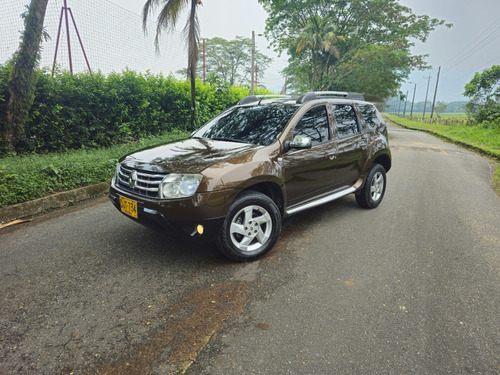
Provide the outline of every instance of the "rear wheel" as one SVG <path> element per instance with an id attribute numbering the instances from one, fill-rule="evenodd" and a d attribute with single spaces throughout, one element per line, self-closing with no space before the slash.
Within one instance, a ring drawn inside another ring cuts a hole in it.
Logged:
<path id="1" fill-rule="evenodd" d="M 356 194 L 356 200 L 359 205 L 364 208 L 376 208 L 381 202 L 385 193 L 386 183 L 386 174 L 385 170 L 383 166 L 379 164 L 374 164 L 368 173 L 365 183 L 364 187 Z"/>
<path id="2" fill-rule="evenodd" d="M 223 224 L 222 229 L 217 239 L 217 245 L 219 249 L 224 255 L 233 260 L 242 262 L 256 259 L 270 251 L 278 239 L 281 228 L 281 215 L 279 210 L 274 201 L 267 196 L 258 192 L 248 191 L 239 196 L 230 207 Z"/>

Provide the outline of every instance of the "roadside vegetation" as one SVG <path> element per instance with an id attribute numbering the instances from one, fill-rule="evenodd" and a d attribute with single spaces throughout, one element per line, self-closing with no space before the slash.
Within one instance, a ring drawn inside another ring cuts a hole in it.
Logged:
<path id="1" fill-rule="evenodd" d="M 74 149 L 107 147 L 136 140 L 145 137 L 154 136 L 177 129 L 191 131 L 203 124 L 215 115 L 237 102 L 243 97 L 249 94 L 248 88 L 218 83 L 203 84 L 197 79 L 196 100 L 199 106 L 195 127 L 190 124 L 190 82 L 169 76 L 137 73 L 129 70 L 118 73 L 112 73 L 106 76 L 100 73 L 85 73 L 72 75 L 68 72 L 58 72 L 54 77 L 46 70 L 38 70 L 34 102 L 28 112 L 24 126 L 9 146 L 6 142 L 0 144 L 0 155 L 13 154 L 60 152 Z M 7 118 L 8 79 L 12 64 L 0 65 L 0 136 L 9 133 L 9 122 Z"/>
<path id="2" fill-rule="evenodd" d="M 112 146 L 108 148 L 72 150 L 60 153 L 38 154 L 33 153 L 20 156 L 8 156 L 0 159 L 0 207 L 3 207 L 38 198 L 54 193 L 73 189 L 103 182 L 110 181 L 113 175 L 119 158 L 125 154 L 143 148 L 184 138 L 189 134 L 175 129 L 162 135 L 146 137 L 132 143 Z"/>

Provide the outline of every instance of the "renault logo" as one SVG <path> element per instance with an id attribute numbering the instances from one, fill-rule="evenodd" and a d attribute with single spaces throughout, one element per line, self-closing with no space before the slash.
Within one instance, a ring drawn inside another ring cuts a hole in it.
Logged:
<path id="1" fill-rule="evenodd" d="M 133 189 L 135 187 L 137 180 L 137 172 L 133 170 L 129 177 L 128 181 L 129 187 Z"/>

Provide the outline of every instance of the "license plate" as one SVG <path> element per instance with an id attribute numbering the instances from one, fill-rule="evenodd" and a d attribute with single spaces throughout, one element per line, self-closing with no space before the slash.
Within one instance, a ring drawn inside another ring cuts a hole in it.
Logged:
<path id="1" fill-rule="evenodd" d="M 137 202 L 120 196 L 120 198 L 119 196 L 121 212 L 122 212 L 132 217 L 137 219 L 138 217 Z"/>

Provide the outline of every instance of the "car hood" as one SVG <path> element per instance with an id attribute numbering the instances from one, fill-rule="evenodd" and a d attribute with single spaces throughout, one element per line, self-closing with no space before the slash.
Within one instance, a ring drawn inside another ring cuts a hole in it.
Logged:
<path id="1" fill-rule="evenodd" d="M 161 173 L 198 173 L 207 168 L 214 165 L 237 157 L 262 147 L 258 145 L 246 144 L 234 142 L 222 141 L 217 141 L 206 139 L 194 139 L 187 139 L 145 149 L 132 153 L 124 157 L 121 162 L 127 166 L 135 169 Z"/>

